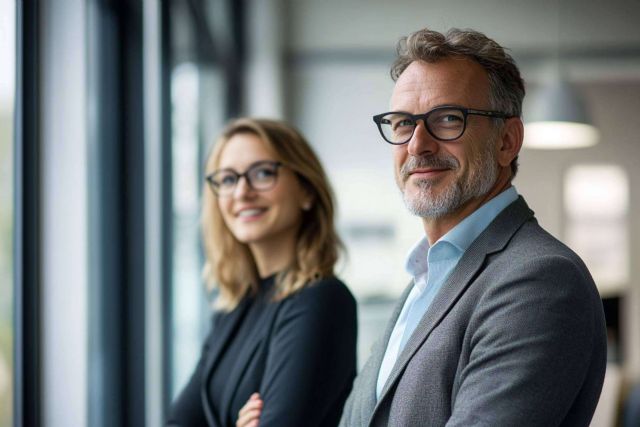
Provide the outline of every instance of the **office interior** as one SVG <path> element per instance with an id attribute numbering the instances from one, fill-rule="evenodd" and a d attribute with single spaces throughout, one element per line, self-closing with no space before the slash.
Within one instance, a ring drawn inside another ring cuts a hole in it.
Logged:
<path id="1" fill-rule="evenodd" d="M 515 184 L 545 228 L 580 254 L 592 273 L 603 300 L 609 337 L 607 378 L 592 426 L 623 426 L 625 412 L 633 403 L 628 397 L 640 381 L 640 129 L 640 3 L 636 0 L 447 1 L 441 0 L 121 0 L 0 0 L 0 422 L 0 426 L 157 426 L 194 367 L 210 324 L 211 304 L 216 295 L 204 286 L 199 221 L 204 159 L 219 132 L 230 119 L 244 115 L 285 119 L 303 131 L 324 163 L 338 200 L 338 228 L 348 250 L 337 270 L 359 302 L 358 360 L 361 367 L 409 278 L 403 267 L 406 253 L 423 234 L 421 222 L 406 211 L 394 181 L 390 148 L 380 137 L 370 116 L 387 110 L 393 84 L 388 72 L 399 38 L 425 26 L 442 32 L 452 27 L 477 29 L 510 49 L 526 80 L 525 122 L 535 100 L 554 79 L 562 78 L 576 90 L 598 132 L 597 144 L 580 148 L 523 148 Z"/>

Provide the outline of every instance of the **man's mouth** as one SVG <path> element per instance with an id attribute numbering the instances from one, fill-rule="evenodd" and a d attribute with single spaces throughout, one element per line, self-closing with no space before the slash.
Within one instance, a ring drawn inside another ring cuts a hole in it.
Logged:
<path id="1" fill-rule="evenodd" d="M 413 177 L 417 179 L 431 179 L 436 178 L 440 176 L 444 173 L 450 170 L 450 168 L 417 168 L 410 171 L 404 176 L 406 182 L 409 178 Z"/>
<path id="2" fill-rule="evenodd" d="M 451 170 L 448 168 L 444 168 L 440 167 L 442 168 L 420 168 L 414 169 L 409 172 L 409 175 L 417 175 L 415 174 L 423 175 L 436 174 L 444 171 Z"/>
<path id="3" fill-rule="evenodd" d="M 412 176 L 424 179 L 436 178 L 448 171 L 457 169 L 458 165 L 459 165 L 456 159 L 452 157 L 411 157 L 401 168 L 400 173 L 404 182 L 405 182 Z"/>

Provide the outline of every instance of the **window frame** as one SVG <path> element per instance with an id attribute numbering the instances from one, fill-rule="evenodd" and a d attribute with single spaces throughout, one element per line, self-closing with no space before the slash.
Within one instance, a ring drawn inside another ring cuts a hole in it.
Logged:
<path id="1" fill-rule="evenodd" d="M 40 130 L 39 115 L 40 82 L 39 69 L 40 55 L 39 46 L 39 1 L 16 1 L 16 75 L 14 117 L 14 230 L 13 234 L 14 306 L 14 336 L 13 421 L 15 426 L 41 426 L 42 418 L 41 395 L 42 391 L 41 348 L 41 204 L 40 165 L 41 149 L 39 139 Z"/>

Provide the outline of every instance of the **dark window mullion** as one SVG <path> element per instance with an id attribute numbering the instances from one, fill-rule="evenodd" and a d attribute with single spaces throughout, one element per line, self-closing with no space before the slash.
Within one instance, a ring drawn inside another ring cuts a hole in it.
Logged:
<path id="1" fill-rule="evenodd" d="M 16 1 L 16 36 L 16 78 L 14 150 L 14 210 L 14 344 L 14 426 L 41 426 L 41 307 L 40 303 L 41 285 L 40 265 L 41 231 L 40 162 L 41 154 L 39 138 L 39 112 L 40 82 L 38 69 L 39 65 L 39 1 Z"/>
<path id="2" fill-rule="evenodd" d="M 162 359 L 163 403 L 163 416 L 166 416 L 166 411 L 170 404 L 173 387 L 173 377 L 172 373 L 173 361 L 173 336 L 172 321 L 173 317 L 172 300 L 172 270 L 173 226 L 172 161 L 171 90 L 171 76 L 173 64 L 173 58 L 171 46 L 172 34 L 171 1 L 162 1 L 160 14 L 161 24 L 161 118 L 162 127 L 161 131 L 162 145 L 162 186 L 162 238 L 163 245 L 162 256 L 162 314 L 163 355 Z"/>
<path id="3" fill-rule="evenodd" d="M 144 132 L 142 62 L 142 0 L 132 0 L 125 2 L 98 1 L 89 3 L 89 85 L 92 96 L 90 101 L 94 106 L 89 122 L 90 144 L 89 162 L 90 180 L 90 248 L 91 252 L 90 277 L 89 424 L 93 426 L 145 426 L 145 338 L 144 165 Z"/>

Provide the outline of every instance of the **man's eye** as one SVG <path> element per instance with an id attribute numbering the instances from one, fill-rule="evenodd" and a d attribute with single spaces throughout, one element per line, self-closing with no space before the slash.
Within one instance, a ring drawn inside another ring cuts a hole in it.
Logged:
<path id="1" fill-rule="evenodd" d="M 437 124 L 455 124 L 459 123 L 464 122 L 464 118 L 461 114 L 456 111 L 451 111 L 445 110 L 443 111 L 439 111 L 429 118 L 431 122 Z"/>
<path id="2" fill-rule="evenodd" d="M 443 122 L 459 122 L 463 120 L 459 115 L 452 114 L 449 114 L 442 116 L 440 120 Z"/>
<path id="3" fill-rule="evenodd" d="M 411 119 L 407 118 L 405 119 L 401 119 L 394 122 L 393 126 L 394 130 L 402 129 L 402 128 L 406 129 L 408 127 L 414 127 L 415 125 L 414 121 Z"/>
<path id="4" fill-rule="evenodd" d="M 461 128 L 464 124 L 464 116 L 456 111 L 445 110 L 441 111 L 435 111 L 434 114 L 429 117 L 429 125 L 432 130 L 445 129 L 457 129 Z"/>

